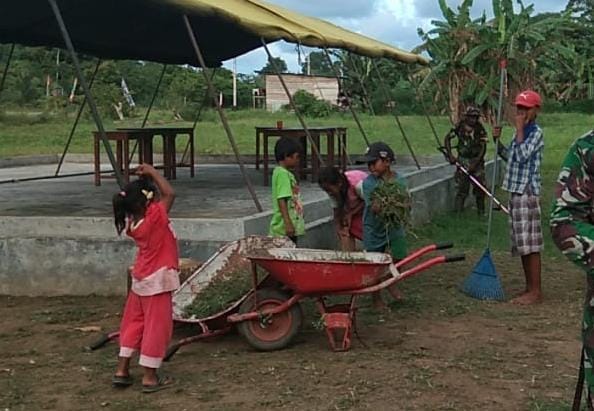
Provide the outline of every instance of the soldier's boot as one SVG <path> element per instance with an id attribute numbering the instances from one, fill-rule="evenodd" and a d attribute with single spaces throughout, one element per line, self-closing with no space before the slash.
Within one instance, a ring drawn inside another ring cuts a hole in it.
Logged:
<path id="1" fill-rule="evenodd" d="M 477 212 L 479 217 L 484 217 L 485 215 L 485 200 L 484 196 L 477 196 L 476 198 L 476 202 Z"/>

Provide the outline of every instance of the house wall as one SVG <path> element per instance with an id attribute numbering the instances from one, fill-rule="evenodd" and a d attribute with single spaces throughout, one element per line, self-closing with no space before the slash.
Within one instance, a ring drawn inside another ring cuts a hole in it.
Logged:
<path id="1" fill-rule="evenodd" d="M 339 88 L 338 82 L 335 78 L 314 76 L 282 74 L 284 79 L 292 96 L 299 90 L 304 90 L 323 100 L 325 100 L 332 104 L 336 104 Z M 284 90 L 280 81 L 276 75 L 266 75 L 266 107 L 268 111 L 278 111 L 285 105 L 289 104 L 289 100 Z"/>

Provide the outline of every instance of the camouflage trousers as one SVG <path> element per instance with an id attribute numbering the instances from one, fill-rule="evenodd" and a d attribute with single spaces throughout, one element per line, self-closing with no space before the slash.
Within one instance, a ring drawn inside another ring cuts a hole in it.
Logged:
<path id="1" fill-rule="evenodd" d="M 594 392 L 594 275 L 593 261 L 594 257 L 594 226 L 590 224 L 579 221 L 574 221 L 569 224 L 561 218 L 558 217 L 551 220 L 552 228 L 552 237 L 556 244 L 565 256 L 571 261 L 579 266 L 586 271 L 587 285 L 584 306 L 582 328 L 582 338 L 584 350 L 584 364 L 585 380 L 590 392 Z"/>
<path id="2" fill-rule="evenodd" d="M 455 175 L 455 181 L 457 190 L 455 204 L 456 211 L 462 211 L 467 197 L 468 197 L 471 185 L 473 187 L 473 191 L 476 201 L 477 210 L 480 214 L 484 214 L 485 204 L 485 194 L 471 182 L 470 178 L 463 172 L 457 168 Z M 485 187 L 485 173 L 484 162 L 471 174 Z M 471 160 L 466 160 L 460 159 L 461 164 L 468 170 L 468 166 Z"/>
<path id="3" fill-rule="evenodd" d="M 585 380 L 590 392 L 594 392 L 594 372 L 593 368 L 594 358 L 594 280 L 593 273 L 589 273 L 587 280 L 588 285 L 587 289 L 586 298 L 584 305 L 584 309 L 582 329 L 582 337 L 584 348 L 584 362 Z"/>

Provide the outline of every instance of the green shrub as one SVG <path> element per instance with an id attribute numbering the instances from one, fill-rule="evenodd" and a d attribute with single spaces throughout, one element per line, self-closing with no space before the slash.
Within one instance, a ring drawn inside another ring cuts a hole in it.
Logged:
<path id="1" fill-rule="evenodd" d="M 318 118 L 328 117 L 332 113 L 333 109 L 332 105 L 327 101 L 319 99 L 312 94 L 304 90 L 299 90 L 294 94 L 293 98 L 296 106 L 300 113 L 307 117 Z M 287 104 L 283 109 L 289 110 L 292 108 Z"/>

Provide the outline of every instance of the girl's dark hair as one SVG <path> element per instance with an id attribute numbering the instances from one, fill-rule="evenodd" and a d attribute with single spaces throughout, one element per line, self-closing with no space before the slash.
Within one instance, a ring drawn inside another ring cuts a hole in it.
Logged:
<path id="1" fill-rule="evenodd" d="M 113 196 L 112 200 L 114 215 L 114 221 L 118 236 L 126 227 L 126 217 L 142 213 L 149 200 L 143 190 L 147 193 L 152 192 L 155 197 L 157 195 L 156 188 L 152 181 L 147 178 L 141 178 L 130 183 L 121 191 Z"/>
<path id="2" fill-rule="evenodd" d="M 275 145 L 274 154 L 275 152 L 275 158 L 277 162 L 282 161 L 296 153 L 301 152 L 302 148 L 298 142 L 292 138 L 283 137 L 279 139 Z"/>
<path id="3" fill-rule="evenodd" d="M 340 198 L 336 199 L 338 204 L 339 208 L 344 208 L 346 201 L 348 193 L 348 181 L 343 173 L 338 168 L 330 166 L 325 168 L 321 170 L 318 179 L 318 183 L 322 189 L 324 185 L 340 186 Z"/>

